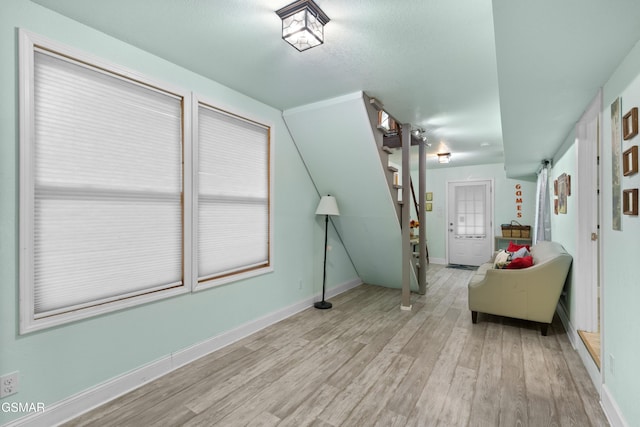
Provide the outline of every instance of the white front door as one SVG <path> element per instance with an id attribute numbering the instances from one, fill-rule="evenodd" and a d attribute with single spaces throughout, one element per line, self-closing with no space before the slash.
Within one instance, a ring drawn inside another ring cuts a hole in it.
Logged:
<path id="1" fill-rule="evenodd" d="M 493 250 L 492 211 L 491 192 L 492 182 L 488 180 L 481 181 L 448 182 L 448 263 L 453 264 L 478 266 L 490 260 Z"/>

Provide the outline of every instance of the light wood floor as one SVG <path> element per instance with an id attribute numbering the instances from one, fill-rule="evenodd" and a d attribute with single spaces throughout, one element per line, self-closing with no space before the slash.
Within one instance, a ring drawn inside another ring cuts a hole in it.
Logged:
<path id="1" fill-rule="evenodd" d="M 597 396 L 586 371 L 557 321 L 550 327 L 548 337 L 541 337 L 537 324 L 480 314 L 478 324 L 473 325 L 467 306 L 466 284 L 472 272 L 431 265 L 428 271 L 429 290 L 425 296 L 413 295 L 413 311 L 400 311 L 400 290 L 363 285 L 332 299 L 334 309 L 323 311 L 311 308 L 197 361 L 113 401 L 70 422 L 68 426 L 342 426 L 607 426 Z"/>
<path id="2" fill-rule="evenodd" d="M 598 368 L 601 369 L 601 362 L 600 357 L 601 345 L 600 332 L 589 332 L 578 330 L 578 334 L 581 339 L 585 345 L 586 348 Z"/>

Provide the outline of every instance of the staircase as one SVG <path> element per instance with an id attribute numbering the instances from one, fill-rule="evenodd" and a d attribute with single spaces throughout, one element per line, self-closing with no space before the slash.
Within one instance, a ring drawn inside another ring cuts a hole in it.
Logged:
<path id="1" fill-rule="evenodd" d="M 399 219 L 402 207 L 397 200 L 397 190 L 394 186 L 393 179 L 394 170 L 388 167 L 388 148 L 383 148 L 382 135 L 371 123 L 369 101 L 361 91 L 352 94 L 284 111 L 283 117 L 313 181 L 321 195 L 330 194 L 335 196 L 342 214 L 332 220 L 360 277 L 365 283 L 395 288 L 402 288 L 403 266 L 403 246 Z M 410 289 L 418 290 L 417 279 L 411 268 Z"/>

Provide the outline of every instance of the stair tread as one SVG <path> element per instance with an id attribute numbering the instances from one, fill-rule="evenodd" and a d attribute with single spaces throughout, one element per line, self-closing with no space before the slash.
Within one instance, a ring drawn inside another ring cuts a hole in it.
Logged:
<path id="1" fill-rule="evenodd" d="M 398 172 L 399 169 L 396 167 L 389 165 L 387 167 L 389 171 L 396 172 Z"/>
<path id="2" fill-rule="evenodd" d="M 392 186 L 396 189 L 402 189 L 402 185 L 395 184 Z"/>
<path id="3" fill-rule="evenodd" d="M 382 148 L 382 150 L 390 154 L 394 153 L 392 152 L 394 151 L 389 148 L 389 147 L 383 145 Z"/>

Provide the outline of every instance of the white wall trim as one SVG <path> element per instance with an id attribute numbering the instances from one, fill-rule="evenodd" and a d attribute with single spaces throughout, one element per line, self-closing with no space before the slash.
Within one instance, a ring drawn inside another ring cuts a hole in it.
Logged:
<path id="1" fill-rule="evenodd" d="M 579 336 L 576 329 L 568 318 L 564 305 L 561 302 L 557 307 L 557 312 L 566 331 L 572 346 L 579 356 L 598 394 L 602 398 L 602 377 L 601 372 L 593 360 L 582 340 Z"/>
<path id="2" fill-rule="evenodd" d="M 431 264 L 446 265 L 447 263 L 445 258 L 431 258 L 430 256 L 429 263 Z"/>
<path id="3" fill-rule="evenodd" d="M 573 348 L 576 349 L 578 341 L 581 341 L 577 333 L 577 331 L 573 326 L 568 316 L 565 307 L 561 301 L 556 307 L 556 311 L 567 333 L 569 339 Z"/>
<path id="4" fill-rule="evenodd" d="M 622 412 L 613 398 L 607 386 L 603 384 L 602 389 L 602 399 L 601 403 L 606 416 L 612 427 L 630 427 L 630 426 L 623 417 Z"/>
<path id="5" fill-rule="evenodd" d="M 314 302 L 322 296 L 318 294 L 249 322 L 199 343 L 170 354 L 136 369 L 123 374 L 46 407 L 44 411 L 31 414 L 8 423 L 5 427 L 27 426 L 32 427 L 47 427 L 65 422 L 154 380 L 184 365 L 196 360 L 289 317 L 312 306 Z M 354 279 L 327 290 L 326 295 L 328 299 L 363 284 L 362 280 Z"/>

